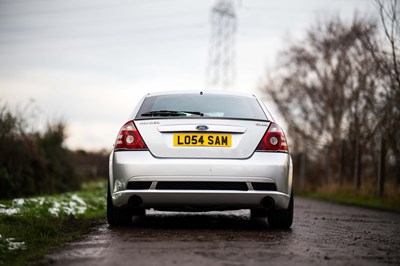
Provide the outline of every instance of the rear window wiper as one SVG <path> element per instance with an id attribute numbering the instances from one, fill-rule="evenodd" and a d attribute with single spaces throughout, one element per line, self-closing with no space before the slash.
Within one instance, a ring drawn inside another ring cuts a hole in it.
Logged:
<path id="1" fill-rule="evenodd" d="M 195 111 L 180 111 L 187 114 L 197 115 L 200 116 L 204 116 L 204 113 Z"/>
<path id="2" fill-rule="evenodd" d="M 186 111 L 180 111 L 164 110 L 161 110 L 157 111 L 151 111 L 141 114 L 141 116 L 187 116 L 188 114 L 192 115 L 196 115 L 203 116 L 204 114 L 200 112 Z"/>

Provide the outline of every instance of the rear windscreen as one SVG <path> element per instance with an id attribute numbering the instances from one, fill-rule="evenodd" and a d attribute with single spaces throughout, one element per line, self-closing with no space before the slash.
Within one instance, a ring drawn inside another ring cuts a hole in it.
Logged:
<path id="1" fill-rule="evenodd" d="M 146 97 L 136 117 L 138 119 L 151 118 L 190 117 L 199 118 L 197 117 L 246 119 L 267 120 L 266 116 L 257 100 L 255 98 L 231 95 L 217 95 L 213 94 L 209 95 L 189 94 L 175 94 L 169 95 L 152 96 Z"/>

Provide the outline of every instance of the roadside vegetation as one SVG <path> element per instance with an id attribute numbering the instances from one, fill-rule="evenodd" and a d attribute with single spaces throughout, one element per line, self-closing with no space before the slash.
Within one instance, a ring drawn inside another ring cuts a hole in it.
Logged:
<path id="1" fill-rule="evenodd" d="M 104 222 L 106 209 L 106 181 L 92 181 L 82 184 L 82 190 L 75 192 L 71 192 L 49 196 L 45 196 L 25 198 L 17 198 L 10 200 L 2 200 L 0 206 L 0 265 L 22 265 L 42 258 L 42 256 L 60 246 L 66 242 L 78 239 L 84 234 L 88 233 L 94 226 Z"/>
<path id="2" fill-rule="evenodd" d="M 351 21 L 345 20 L 337 16 L 320 18 L 307 30 L 302 38 L 290 41 L 282 50 L 275 66 L 268 73 L 267 78 L 261 90 L 273 101 L 287 123 L 289 144 L 294 164 L 294 183 L 296 191 L 316 197 L 354 204 L 387 208 L 400 198 L 400 35 L 400 0 L 370 0 L 376 7 L 376 17 L 366 16 L 356 13 Z"/>
<path id="3" fill-rule="evenodd" d="M 38 128 L 35 113 L 37 108 L 31 103 L 22 108 L 12 108 L 0 100 L 0 199 L 8 199 L 18 197 L 24 197 L 36 195 L 59 193 L 77 190 L 83 181 L 95 177 L 107 177 L 108 160 L 106 151 L 93 152 L 77 151 L 72 151 L 65 147 L 64 143 L 66 138 L 66 127 L 64 121 L 58 121 L 51 123 L 47 123 L 43 130 Z"/>
<path id="4" fill-rule="evenodd" d="M 391 193 L 387 192 L 383 197 L 378 195 L 372 190 L 367 190 L 355 191 L 353 187 L 349 186 L 345 188 L 342 186 L 331 186 L 327 187 L 320 187 L 313 191 L 309 190 L 299 191 L 296 192 L 296 195 L 320 200 L 329 201 L 342 204 L 358 206 L 382 210 L 396 212 L 400 212 L 400 193 Z"/>
<path id="5" fill-rule="evenodd" d="M 22 265 L 37 260 L 47 253 L 65 243 L 76 239 L 89 232 L 95 224 L 104 223 L 106 199 L 106 185 L 105 180 L 108 173 L 108 151 L 89 152 L 81 150 L 73 151 L 64 146 L 64 142 L 66 138 L 66 127 L 63 121 L 50 122 L 43 128 L 38 128 L 35 113 L 37 108 L 31 103 L 23 108 L 12 108 L 0 100 L 0 265 Z"/>

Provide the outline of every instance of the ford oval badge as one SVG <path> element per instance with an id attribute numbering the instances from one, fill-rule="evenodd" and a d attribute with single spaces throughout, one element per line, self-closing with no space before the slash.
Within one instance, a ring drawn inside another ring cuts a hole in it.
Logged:
<path id="1" fill-rule="evenodd" d="M 196 129 L 200 131 L 205 131 L 209 129 L 209 127 L 204 125 L 200 125 L 196 126 Z"/>

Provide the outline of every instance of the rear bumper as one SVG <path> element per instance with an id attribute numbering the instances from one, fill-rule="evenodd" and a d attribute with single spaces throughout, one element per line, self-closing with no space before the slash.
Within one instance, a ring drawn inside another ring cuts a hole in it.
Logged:
<path id="1" fill-rule="evenodd" d="M 121 207 L 126 205 L 132 196 L 139 196 L 143 201 L 143 207 L 146 208 L 172 209 L 176 208 L 188 210 L 193 209 L 205 209 L 220 210 L 241 209 L 261 207 L 261 203 L 264 197 L 271 197 L 274 201 L 276 209 L 287 209 L 289 202 L 289 195 L 278 192 L 253 192 L 249 191 L 245 192 L 239 191 L 193 191 L 188 190 L 186 191 L 175 190 L 163 191 L 150 190 L 146 191 L 140 190 L 126 190 L 114 193 L 113 194 L 113 202 L 115 206 Z"/>
<path id="2" fill-rule="evenodd" d="M 110 187 L 114 206 L 121 207 L 127 205 L 130 198 L 135 195 L 140 197 L 143 201 L 143 208 L 192 208 L 235 209 L 260 207 L 261 202 L 264 197 L 270 197 L 274 200 L 276 209 L 284 209 L 288 207 L 292 186 L 292 162 L 290 157 L 287 153 L 258 152 L 248 159 L 164 159 L 156 158 L 146 151 L 121 151 L 110 154 Z M 159 181 L 222 182 L 245 182 L 248 187 L 248 191 L 222 190 L 159 190 L 155 188 Z M 275 183 L 277 191 L 262 191 L 253 189 L 252 182 L 258 182 Z M 127 184 L 132 181 L 143 181 L 152 182 L 150 188 L 137 190 L 127 189 Z"/>

